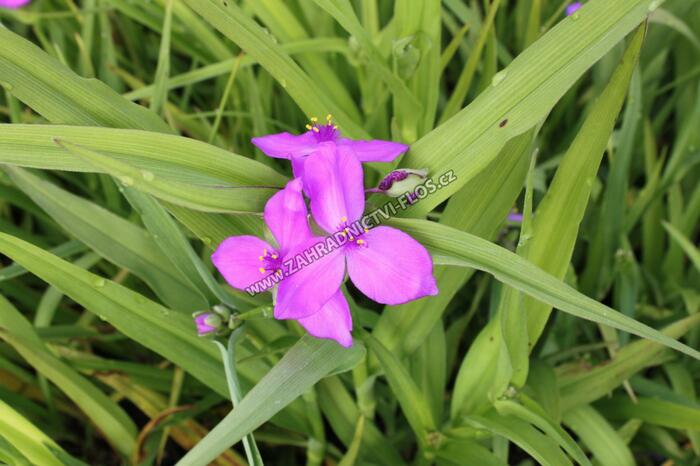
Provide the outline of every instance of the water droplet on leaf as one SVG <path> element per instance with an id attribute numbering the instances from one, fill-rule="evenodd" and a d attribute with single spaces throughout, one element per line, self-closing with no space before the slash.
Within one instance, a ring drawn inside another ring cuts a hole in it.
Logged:
<path id="1" fill-rule="evenodd" d="M 507 73 L 504 69 L 494 75 L 492 79 L 491 84 L 494 86 L 496 86 L 506 78 Z"/>

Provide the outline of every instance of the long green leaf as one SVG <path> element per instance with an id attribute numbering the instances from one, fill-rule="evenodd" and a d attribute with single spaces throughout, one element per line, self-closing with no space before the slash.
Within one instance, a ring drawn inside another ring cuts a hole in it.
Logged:
<path id="1" fill-rule="evenodd" d="M 136 426 L 123 409 L 95 386 L 51 353 L 43 343 L 30 324 L 9 301 L 0 295 L 0 337 L 12 345 L 38 372 L 46 377 L 62 390 L 91 420 L 120 454 L 128 456 L 136 446 Z"/>
<path id="2" fill-rule="evenodd" d="M 198 445 L 187 453 L 177 464 L 181 466 L 205 466 L 220 454 L 270 418 L 328 374 L 351 361 L 358 361 L 364 356 L 364 347 L 356 343 L 352 349 L 348 350 L 331 341 L 318 339 L 305 335 L 259 383 L 255 385 L 241 401 L 237 408 L 226 416 Z"/>
<path id="3" fill-rule="evenodd" d="M 5 28 L 0 28 L 0 41 L 3 45 L 0 51 L 0 81 L 11 93 L 48 119 L 54 122 L 71 125 L 109 126 L 115 128 L 133 128 L 167 133 L 171 130 L 157 115 L 144 108 L 125 100 L 100 81 L 81 78 L 58 61 L 41 50 L 36 45 Z"/>
<path id="4" fill-rule="evenodd" d="M 517 255 L 478 237 L 427 221 L 426 220 L 392 220 L 391 224 L 407 232 L 435 253 L 462 261 L 464 266 L 472 267 L 489 272 L 499 280 L 533 297 L 570 314 L 619 329 L 657 342 L 700 360 L 700 352 L 677 341 L 580 293 Z"/>
<path id="5" fill-rule="evenodd" d="M 80 197 L 74 195 L 19 168 L 7 166 L 6 171 L 14 182 L 47 212 L 62 227 L 109 261 L 127 269 L 141 278 L 170 306 L 176 309 L 192 311 L 207 306 L 204 297 L 179 271 L 173 269 L 173 265 L 166 255 L 160 250 L 156 242 L 146 231 L 97 205 Z"/>

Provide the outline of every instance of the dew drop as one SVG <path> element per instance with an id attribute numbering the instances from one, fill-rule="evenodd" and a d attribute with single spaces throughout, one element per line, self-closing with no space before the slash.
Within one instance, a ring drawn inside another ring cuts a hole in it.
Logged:
<path id="1" fill-rule="evenodd" d="M 101 278 L 98 278 L 93 282 L 95 287 L 96 287 L 100 288 L 105 286 L 106 282 L 105 279 Z"/>
<path id="2" fill-rule="evenodd" d="M 149 182 L 154 180 L 155 179 L 155 175 L 151 172 L 150 171 L 142 170 L 141 175 L 142 173 L 142 177 L 144 180 Z"/>
<path id="3" fill-rule="evenodd" d="M 491 84 L 494 86 L 496 86 L 506 78 L 507 73 L 504 69 L 493 76 Z"/>
<path id="4" fill-rule="evenodd" d="M 128 187 L 133 185 L 134 184 L 134 180 L 132 177 L 128 176 L 121 176 L 119 179 L 123 185 Z"/>

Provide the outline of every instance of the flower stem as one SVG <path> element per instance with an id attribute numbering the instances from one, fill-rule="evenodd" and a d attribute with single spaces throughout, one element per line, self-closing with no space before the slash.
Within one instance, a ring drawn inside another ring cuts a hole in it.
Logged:
<path id="1" fill-rule="evenodd" d="M 235 346 L 238 339 L 243 333 L 245 327 L 241 326 L 234 330 L 229 337 L 227 346 L 224 346 L 220 341 L 214 340 L 214 342 L 219 349 L 223 360 L 226 378 L 233 407 L 235 409 L 242 397 L 242 392 L 235 368 Z M 242 439 L 248 462 L 250 466 L 264 466 L 262 458 L 256 444 L 253 434 L 251 432 Z"/>

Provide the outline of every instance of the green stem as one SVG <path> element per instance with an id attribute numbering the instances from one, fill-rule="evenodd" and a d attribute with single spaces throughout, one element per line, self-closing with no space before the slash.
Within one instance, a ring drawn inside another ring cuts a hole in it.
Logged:
<path id="1" fill-rule="evenodd" d="M 219 349 L 223 360 L 226 378 L 233 407 L 235 409 L 242 397 L 242 392 L 235 368 L 235 344 L 244 331 L 244 327 L 242 326 L 233 331 L 229 338 L 227 348 L 220 342 L 215 340 L 214 342 Z M 244 449 L 250 466 L 264 466 L 262 458 L 255 442 L 254 435 L 251 433 L 242 438 Z"/>

